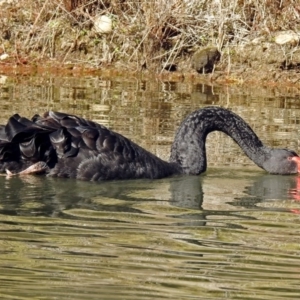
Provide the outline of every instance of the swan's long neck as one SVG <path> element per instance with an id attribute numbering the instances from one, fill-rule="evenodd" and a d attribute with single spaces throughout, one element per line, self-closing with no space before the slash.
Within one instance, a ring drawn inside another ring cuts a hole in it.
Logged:
<path id="1" fill-rule="evenodd" d="M 260 167 L 261 167 L 266 156 L 270 149 L 263 144 L 247 123 L 242 118 L 231 112 L 222 108 L 216 107 L 206 107 L 190 114 L 181 124 L 176 134 L 171 150 L 170 162 L 178 164 L 181 168 L 183 173 L 197 175 L 205 171 L 207 166 L 206 157 L 206 151 L 205 144 L 207 135 L 213 131 L 221 131 L 230 136 L 242 149 L 246 155 Z"/>

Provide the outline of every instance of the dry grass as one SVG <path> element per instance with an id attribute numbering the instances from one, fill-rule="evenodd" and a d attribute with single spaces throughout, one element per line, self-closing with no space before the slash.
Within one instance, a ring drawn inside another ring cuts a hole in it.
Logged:
<path id="1" fill-rule="evenodd" d="M 8 53 L 13 61 L 21 64 L 39 62 L 45 60 L 55 60 L 63 63 L 84 64 L 93 67 L 115 64 L 140 70 L 144 68 L 155 71 L 160 71 L 173 64 L 185 63 L 197 48 L 207 46 L 216 46 L 225 53 L 229 53 L 233 46 L 250 43 L 256 36 L 271 40 L 273 32 L 281 30 L 293 30 L 300 31 L 300 5 L 298 0 L 167 0 L 145 0 L 137 1 L 115 0 L 19 0 L 12 4 L 4 3 L 0 9 L 0 28 L 4 29 L 0 37 L 0 53 Z M 93 27 L 93 19 L 97 12 L 111 17 L 113 21 L 113 31 L 108 34 L 97 34 Z"/>

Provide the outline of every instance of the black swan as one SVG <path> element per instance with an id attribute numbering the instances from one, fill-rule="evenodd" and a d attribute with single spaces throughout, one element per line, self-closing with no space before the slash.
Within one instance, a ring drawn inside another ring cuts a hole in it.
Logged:
<path id="1" fill-rule="evenodd" d="M 176 174 L 186 174 L 197 175 L 205 171 L 207 166 L 205 144 L 207 135 L 211 132 L 217 130 L 226 133 L 240 146 L 248 157 L 261 168 L 272 174 L 295 174 L 300 172 L 300 157 L 293 151 L 285 149 L 275 149 L 264 145 L 250 127 L 242 118 L 227 109 L 216 107 L 206 107 L 189 114 L 180 126 L 176 134 L 174 142 L 171 148 L 170 162 L 164 161 L 152 154 L 118 133 L 114 132 L 99 124 L 76 116 L 63 113 L 50 111 L 43 116 L 35 115 L 31 120 L 21 117 L 17 114 L 12 116 L 6 125 L 0 126 L 0 171 L 10 175 L 18 174 L 46 173 L 50 176 L 74 178 L 95 181 L 118 179 L 151 178 L 161 178 Z"/>

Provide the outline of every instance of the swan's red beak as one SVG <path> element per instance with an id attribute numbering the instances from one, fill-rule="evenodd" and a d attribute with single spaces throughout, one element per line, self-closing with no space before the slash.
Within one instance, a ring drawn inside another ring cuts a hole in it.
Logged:
<path id="1" fill-rule="evenodd" d="M 300 172 L 300 157 L 296 156 L 293 156 L 291 160 L 295 162 L 297 164 L 297 168 L 299 174 Z"/>

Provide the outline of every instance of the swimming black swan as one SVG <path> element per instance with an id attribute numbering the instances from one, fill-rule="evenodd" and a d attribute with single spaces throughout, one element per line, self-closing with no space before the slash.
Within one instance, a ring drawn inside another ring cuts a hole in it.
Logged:
<path id="1" fill-rule="evenodd" d="M 170 162 L 164 161 L 152 154 L 118 133 L 112 131 L 101 125 L 79 117 L 58 112 L 48 112 L 42 117 L 36 114 L 31 120 L 15 115 L 11 117 L 6 125 L 0 127 L 0 171 L 15 174 L 47 173 L 49 176 L 66 177 L 95 181 L 115 179 L 153 178 L 161 178 L 176 174 L 190 174 L 197 175 L 205 171 L 207 166 L 205 144 L 207 135 L 211 132 L 217 130 L 228 134 L 242 148 L 246 155 L 260 167 L 270 173 L 277 174 L 295 174 L 300 172 L 300 159 L 295 152 L 285 149 L 275 149 L 265 146 L 245 121 L 230 110 L 218 107 L 206 107 L 190 114 L 181 124 L 176 134 L 171 150 Z"/>

